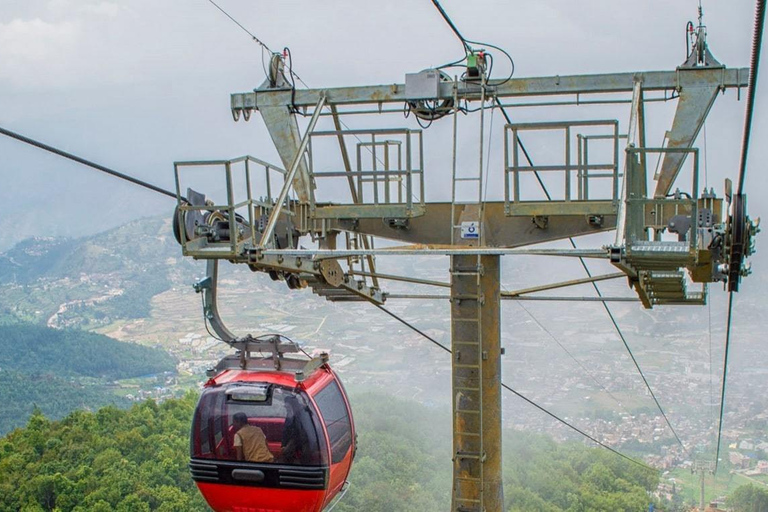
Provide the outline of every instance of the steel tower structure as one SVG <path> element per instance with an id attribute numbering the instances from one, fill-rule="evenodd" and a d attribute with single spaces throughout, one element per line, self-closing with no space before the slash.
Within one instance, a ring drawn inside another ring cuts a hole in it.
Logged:
<path id="1" fill-rule="evenodd" d="M 713 58 L 702 38 L 694 47 L 687 61 L 675 70 L 489 80 L 481 63 L 470 62 L 466 79 L 453 79 L 434 69 L 408 75 L 401 84 L 297 90 L 286 77 L 282 56 L 273 55 L 268 79 L 254 91 L 231 94 L 231 110 L 236 121 L 259 113 L 282 160 L 281 167 L 253 158 L 175 163 L 178 205 L 174 220 L 176 234 L 186 256 L 208 260 L 209 278 L 198 287 L 205 292 L 206 315 L 220 337 L 232 342 L 240 339 L 225 328 L 216 308 L 216 262 L 226 259 L 285 280 L 289 288 L 309 287 L 331 301 L 366 301 L 381 305 L 389 298 L 380 283 L 387 278 L 434 285 L 418 277 L 382 275 L 376 271 L 376 255 L 435 254 L 450 256 L 453 432 L 453 470 L 452 511 L 501 512 L 503 505 L 501 469 L 501 383 L 500 300 L 538 291 L 623 276 L 645 306 L 706 303 L 707 283 L 723 281 L 734 291 L 747 269 L 743 259 L 751 253 L 756 226 L 747 218 L 744 197 L 727 188 L 718 196 L 712 189 L 701 191 L 698 150 L 692 146 L 719 94 L 747 87 L 748 69 L 728 69 Z M 619 104 L 627 107 L 627 119 L 586 119 L 505 124 L 503 152 L 503 199 L 487 199 L 483 138 L 488 136 L 483 118 L 489 110 L 510 107 L 509 100 L 543 109 L 571 105 Z M 453 166 L 439 177 L 451 180 L 452 196 L 444 201 L 426 201 L 423 130 L 405 128 L 345 129 L 343 116 L 401 114 L 404 107 L 425 123 L 453 118 L 453 139 L 438 150 L 452 151 Z M 501 258 L 509 253 L 604 259 L 616 266 L 621 273 L 592 277 L 506 294 L 499 289 Z M 222 168 L 227 190 L 226 200 L 216 205 L 203 195 L 183 188 L 189 167 Z M 459 119 L 472 105 L 479 114 L 478 164 L 467 169 L 457 163 Z M 662 147 L 647 147 L 645 104 L 676 99 L 676 111 Z M 530 131 L 547 132 L 563 141 L 559 164 L 533 165 L 521 141 Z M 615 229 L 615 243 L 592 249 L 535 249 L 530 245 Z M 543 173 L 560 178 L 556 193 L 534 199 L 525 187 Z M 374 248 L 374 237 L 397 241 L 406 245 Z M 590 150 L 598 142 L 611 146 L 598 160 Z M 333 130 L 317 130 L 318 120 L 328 115 L 333 122 Z M 317 247 L 300 249 L 299 237 L 311 237 Z M 335 153 L 336 167 L 320 163 L 331 152 Z M 298 117 L 309 119 L 302 133 Z M 649 172 L 653 160 L 659 162 L 655 173 Z"/>

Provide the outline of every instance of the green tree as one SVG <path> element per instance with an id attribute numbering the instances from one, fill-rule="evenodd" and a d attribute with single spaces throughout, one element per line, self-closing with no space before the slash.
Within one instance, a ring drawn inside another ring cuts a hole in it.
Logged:
<path id="1" fill-rule="evenodd" d="M 733 512 L 768 512 L 768 490 L 756 486 L 751 484 L 747 484 L 739 487 L 731 493 L 727 500 L 727 504 Z"/>

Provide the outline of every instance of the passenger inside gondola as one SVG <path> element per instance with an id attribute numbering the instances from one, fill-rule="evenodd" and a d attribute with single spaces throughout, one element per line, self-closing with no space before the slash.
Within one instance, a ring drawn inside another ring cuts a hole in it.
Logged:
<path id="1" fill-rule="evenodd" d="M 314 465 L 320 464 L 319 453 L 314 447 L 316 443 L 311 443 L 309 432 L 313 432 L 315 428 L 312 422 L 309 408 L 300 404 L 298 398 L 294 396 L 289 396 L 285 398 L 286 418 L 283 430 L 280 462 L 287 464 Z"/>
<path id="2" fill-rule="evenodd" d="M 274 462 L 274 457 L 267 447 L 267 440 L 265 435 L 261 428 L 248 424 L 248 418 L 246 414 L 242 412 L 238 412 L 233 416 L 234 446 L 237 460 L 243 460 L 251 462 Z"/>
<path id="3" fill-rule="evenodd" d="M 193 441 L 193 457 L 261 463 L 273 463 L 297 465 L 323 465 L 327 456 L 321 448 L 326 446 L 322 425 L 306 395 L 284 386 L 240 382 L 206 390 L 196 411 Z"/>

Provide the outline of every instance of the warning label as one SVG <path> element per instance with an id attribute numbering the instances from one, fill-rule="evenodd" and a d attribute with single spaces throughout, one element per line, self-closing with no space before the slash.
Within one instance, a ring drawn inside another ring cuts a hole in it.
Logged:
<path id="1" fill-rule="evenodd" d="M 480 222 L 461 222 L 461 239 L 479 239 L 480 227 Z"/>

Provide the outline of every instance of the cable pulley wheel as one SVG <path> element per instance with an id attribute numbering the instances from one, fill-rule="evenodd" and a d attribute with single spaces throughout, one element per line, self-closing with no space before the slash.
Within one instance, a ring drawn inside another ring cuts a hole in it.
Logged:
<path id="1" fill-rule="evenodd" d="M 338 261 L 331 259 L 325 259 L 320 264 L 320 271 L 327 284 L 336 287 L 340 286 L 344 281 L 344 273 Z"/>
<path id="2" fill-rule="evenodd" d="M 180 216 L 180 212 L 178 204 L 174 210 L 172 222 L 172 229 L 174 237 L 178 244 L 182 245 L 188 241 L 185 235 L 182 230 L 182 222 Z"/>
<path id="3" fill-rule="evenodd" d="M 732 211 L 729 220 L 727 233 L 728 243 L 728 282 L 727 287 L 729 292 L 737 292 L 741 281 L 743 263 L 749 246 L 750 229 L 748 224 L 749 220 L 746 214 L 746 196 L 743 194 L 736 194 L 733 196 Z"/>

